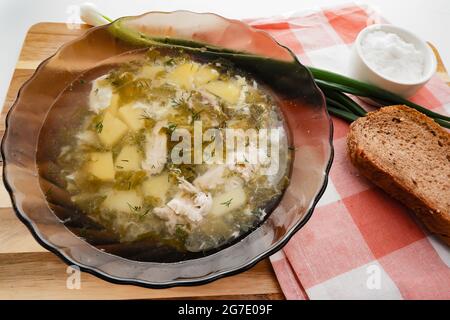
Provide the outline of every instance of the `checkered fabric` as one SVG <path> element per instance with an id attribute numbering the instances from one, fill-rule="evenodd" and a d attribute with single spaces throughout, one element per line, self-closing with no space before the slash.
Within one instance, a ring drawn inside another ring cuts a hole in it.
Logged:
<path id="1" fill-rule="evenodd" d="M 310 220 L 281 251 L 270 258 L 283 292 L 288 299 L 450 299 L 450 249 L 421 227 L 408 210 L 358 174 L 346 156 L 346 136 L 349 124 L 333 117 L 335 157 L 327 189 Z M 320 9 L 279 17 L 247 20 L 254 27 L 269 32 L 281 43 L 289 47 L 299 58 L 302 63 L 345 74 L 351 46 L 360 30 L 370 24 L 386 21 L 369 7 L 352 4 L 328 9 Z M 450 88 L 436 76 L 411 99 L 440 113 L 450 113 Z"/>

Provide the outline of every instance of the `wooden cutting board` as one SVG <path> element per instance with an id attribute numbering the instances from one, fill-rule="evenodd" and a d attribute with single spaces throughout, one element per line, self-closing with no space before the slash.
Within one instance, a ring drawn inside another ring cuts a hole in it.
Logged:
<path id="1" fill-rule="evenodd" d="M 42 247 L 36 242 L 27 229 L 16 217 L 11 207 L 10 199 L 2 184 L 0 188 L 0 299 L 146 299 L 187 298 L 202 299 L 211 298 L 238 299 L 280 299 L 284 298 L 268 258 L 248 271 L 234 276 L 224 278 L 206 285 L 190 287 L 179 287 L 167 289 L 149 289 L 135 286 L 112 284 L 86 273 L 81 273 L 81 289 L 67 289 L 66 283 L 68 278 L 67 265 L 54 255 Z M 13 103 L 20 87 L 32 74 L 40 62 L 52 54 L 64 43 L 74 39 L 83 33 L 89 27 L 81 25 L 79 29 L 68 29 L 64 23 L 41 23 L 31 27 L 27 34 L 14 72 L 1 116 L 0 125 L 0 133 L 2 137 L 4 130 L 4 120 L 7 112 Z"/>
<path id="2" fill-rule="evenodd" d="M 8 194 L 2 185 L 0 185 L 0 299 L 146 299 L 150 298 L 163 299 L 185 298 L 202 299 L 211 298 L 236 299 L 280 299 L 284 298 L 268 258 L 248 271 L 234 276 L 224 278 L 206 285 L 191 287 L 181 287 L 166 289 L 149 289 L 127 285 L 117 285 L 104 281 L 86 273 L 81 273 L 81 289 L 67 289 L 66 282 L 68 278 L 67 267 L 61 260 L 38 244 L 26 228 L 18 219 L 13 212 Z M 51 55 L 64 43 L 74 39 L 83 33 L 89 27 L 85 26 L 70 30 L 62 23 L 41 23 L 31 27 L 28 32 L 14 72 L 1 115 L 0 124 L 0 137 L 4 131 L 4 121 L 7 112 L 13 103 L 20 87 L 32 74 L 41 61 Z M 444 80 L 450 84 L 450 79 L 435 48 L 433 48 L 438 59 L 438 73 Z"/>

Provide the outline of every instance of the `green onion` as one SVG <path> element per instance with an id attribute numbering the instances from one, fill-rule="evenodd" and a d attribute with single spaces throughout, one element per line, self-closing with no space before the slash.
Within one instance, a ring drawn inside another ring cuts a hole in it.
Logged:
<path id="1" fill-rule="evenodd" d="M 347 106 L 336 101 L 328 97 L 326 97 L 326 102 L 327 106 L 331 106 L 348 112 L 351 113 L 353 113 Z"/>
<path id="2" fill-rule="evenodd" d="M 354 101 L 346 95 L 341 92 L 336 91 L 327 89 L 323 89 L 324 92 L 327 98 L 329 98 L 344 105 L 353 113 L 360 116 L 364 116 L 368 113 L 365 110 Z"/>
<path id="3" fill-rule="evenodd" d="M 80 16 L 81 20 L 90 25 L 94 26 L 98 26 L 106 24 L 112 22 L 112 19 L 111 19 L 104 15 L 100 13 L 98 9 L 94 4 L 90 3 L 83 3 L 80 7 Z"/>
<path id="4" fill-rule="evenodd" d="M 339 84 L 337 83 L 328 82 L 323 80 L 318 79 L 314 79 L 317 85 L 323 90 L 325 89 L 332 90 L 340 92 L 344 92 L 355 95 L 356 96 L 368 96 L 365 93 L 357 89 Z"/>
<path id="5" fill-rule="evenodd" d="M 307 67 L 312 74 L 317 84 L 324 93 L 326 98 L 327 106 L 330 113 L 347 121 L 355 121 L 358 117 L 366 115 L 366 111 L 357 103 L 345 94 L 351 94 L 360 97 L 365 97 L 370 99 L 381 105 L 398 104 L 404 104 L 434 119 L 437 123 L 446 128 L 450 128 L 450 117 L 439 114 L 386 90 L 373 85 L 356 80 L 333 72 L 311 67 Z M 112 19 L 100 13 L 96 6 L 88 3 L 82 5 L 80 11 L 80 17 L 87 23 L 96 26 L 112 22 Z M 187 46 L 192 46 L 197 47 L 196 43 L 189 41 L 174 41 L 172 38 L 172 45 Z M 225 55 L 226 53 L 239 54 L 241 53 L 222 49 L 218 53 L 220 56 L 220 52 Z M 167 127 L 172 133 L 176 126 L 172 124 Z M 131 37 L 143 36 L 139 33 L 131 33 Z M 101 131 L 102 125 L 98 123 L 97 131 Z M 207 46 L 207 50 L 215 50 L 216 48 Z M 193 120 L 199 116 L 194 114 Z"/>
<path id="6" fill-rule="evenodd" d="M 355 120 L 361 116 L 366 116 L 366 111 L 353 100 L 344 93 L 348 93 L 357 96 L 369 98 L 381 105 L 388 105 L 392 103 L 405 104 L 434 119 L 440 125 L 446 128 L 450 128 L 450 117 L 436 113 L 385 90 L 372 85 L 348 78 L 344 76 L 327 71 L 314 68 L 308 67 L 315 77 L 322 77 L 314 80 L 324 93 L 326 99 L 328 112 L 331 114 L 350 122 Z"/>
<path id="7" fill-rule="evenodd" d="M 328 108 L 329 113 L 342 119 L 349 122 L 352 122 L 359 118 L 359 117 L 350 112 L 346 111 L 327 105 L 327 110 Z"/>
<path id="8" fill-rule="evenodd" d="M 440 119 L 434 119 L 435 121 L 443 127 L 450 129 L 450 122 Z"/>
<path id="9" fill-rule="evenodd" d="M 365 97 L 380 99 L 390 103 L 403 104 L 413 108 L 433 118 L 450 121 L 450 117 L 436 113 L 427 109 L 393 93 L 373 85 L 349 78 L 345 76 L 332 72 L 311 67 L 308 67 L 314 77 L 317 84 L 326 88 Z"/>

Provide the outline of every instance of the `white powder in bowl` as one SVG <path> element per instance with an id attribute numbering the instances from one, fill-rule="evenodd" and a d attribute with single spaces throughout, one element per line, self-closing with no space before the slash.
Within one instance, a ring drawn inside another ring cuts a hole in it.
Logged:
<path id="1" fill-rule="evenodd" d="M 379 73 L 395 80 L 405 82 L 411 82 L 419 80 L 422 78 L 424 71 L 424 56 L 413 44 L 406 42 L 396 34 L 382 31 L 374 31 L 367 34 L 362 40 L 361 45 L 362 53 L 370 67 Z"/>

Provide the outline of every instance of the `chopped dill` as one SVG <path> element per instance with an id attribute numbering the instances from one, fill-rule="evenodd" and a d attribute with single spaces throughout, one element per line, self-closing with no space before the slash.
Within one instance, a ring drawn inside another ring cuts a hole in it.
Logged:
<path id="1" fill-rule="evenodd" d="M 220 204 L 225 206 L 227 207 L 230 207 L 231 203 L 233 199 L 234 198 L 230 198 L 230 199 Z"/>
<path id="2" fill-rule="evenodd" d="M 171 99 L 171 106 L 175 108 L 184 107 L 189 107 L 188 103 L 192 96 L 192 92 L 190 92 L 189 96 L 186 98 L 175 98 Z"/>
<path id="3" fill-rule="evenodd" d="M 140 206 L 133 206 L 129 203 L 127 201 L 127 204 L 131 211 L 136 212 L 137 212 L 141 211 L 142 207 Z"/>
<path id="4" fill-rule="evenodd" d="M 175 235 L 178 239 L 179 240 L 184 242 L 186 239 L 188 235 L 187 231 L 184 229 L 182 224 L 177 224 L 175 230 Z"/>
<path id="5" fill-rule="evenodd" d="M 176 130 L 177 126 L 178 125 L 174 123 L 170 123 L 167 125 L 167 129 L 168 129 L 170 134 L 171 134 Z"/>
<path id="6" fill-rule="evenodd" d="M 170 66 L 171 66 L 175 64 L 175 60 L 172 58 L 169 59 L 164 62 L 165 65 Z"/>
<path id="7" fill-rule="evenodd" d="M 96 122 L 95 129 L 97 133 L 101 133 L 103 129 L 103 124 L 102 122 L 98 122 L 97 124 Z"/>
<path id="8" fill-rule="evenodd" d="M 140 118 L 142 120 L 153 120 L 152 116 L 148 113 L 149 112 L 145 110 L 141 115 Z"/>
<path id="9" fill-rule="evenodd" d="M 143 214 L 141 214 L 141 217 L 144 217 L 150 212 L 151 208 L 149 208 L 145 210 Z"/>
<path id="10" fill-rule="evenodd" d="M 200 110 L 196 112 L 194 111 L 192 111 L 192 124 L 195 121 L 197 121 L 201 119 L 200 114 L 203 111 L 201 110 Z"/>
<path id="11" fill-rule="evenodd" d="M 139 79 L 135 81 L 136 87 L 142 89 L 149 89 L 151 85 L 150 80 L 148 79 Z"/>

